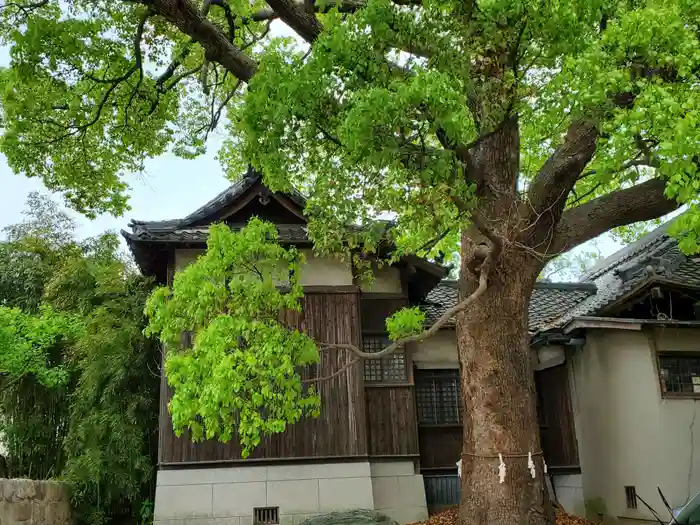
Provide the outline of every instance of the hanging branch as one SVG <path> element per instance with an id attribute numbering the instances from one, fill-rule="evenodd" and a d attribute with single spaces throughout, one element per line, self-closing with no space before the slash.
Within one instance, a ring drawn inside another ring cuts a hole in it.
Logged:
<path id="1" fill-rule="evenodd" d="M 476 289 L 467 297 L 454 306 L 445 311 L 430 327 L 419 333 L 398 339 L 378 352 L 364 352 L 355 345 L 348 343 L 322 343 L 319 347 L 321 351 L 334 350 L 347 350 L 357 357 L 344 365 L 340 369 L 328 376 L 306 380 L 302 383 L 309 383 L 325 381 L 336 377 L 363 359 L 372 360 L 380 359 L 392 354 L 407 344 L 424 340 L 433 336 L 456 315 L 465 310 L 477 300 L 487 289 L 489 276 L 495 261 L 498 257 L 502 249 L 502 240 L 482 223 L 479 229 L 483 229 L 484 235 L 491 240 L 492 244 L 483 262 L 480 266 L 478 285 Z M 482 222 L 474 216 L 473 220 Z"/>
<path id="2" fill-rule="evenodd" d="M 135 66 L 139 72 L 139 78 L 136 85 L 133 89 L 124 111 L 124 124 L 127 125 L 128 119 L 128 113 L 142 83 L 144 78 L 143 59 L 142 57 L 141 42 L 145 28 L 145 24 L 149 18 L 155 15 L 155 12 L 148 10 L 141 15 L 134 40 L 133 44 L 134 50 Z"/>

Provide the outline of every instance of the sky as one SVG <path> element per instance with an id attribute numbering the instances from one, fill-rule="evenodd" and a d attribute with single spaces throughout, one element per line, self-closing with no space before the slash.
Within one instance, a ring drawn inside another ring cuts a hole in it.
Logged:
<path id="1" fill-rule="evenodd" d="M 71 210 L 65 209 L 77 222 L 77 235 L 82 239 L 100 234 L 108 230 L 117 231 L 128 228 L 129 220 L 164 220 L 181 218 L 200 207 L 226 188 L 231 183 L 225 177 L 222 169 L 215 157 L 223 141 L 223 137 L 215 132 L 210 135 L 207 153 L 193 160 L 186 160 L 169 153 L 147 161 L 144 172 L 128 174 L 125 180 L 131 187 L 129 204 L 133 208 L 120 217 L 102 215 L 93 221 Z M 0 154 L 0 228 L 21 221 L 26 199 L 30 192 L 38 191 L 48 195 L 52 195 L 39 179 L 14 174 L 7 164 L 5 157 Z M 285 36 L 295 36 L 294 32 L 282 23 L 273 22 L 270 33 L 270 37 Z M 0 46 L 0 68 L 10 65 L 9 48 Z M 61 203 L 63 199 L 59 195 L 53 194 L 54 201 Z"/>
<path id="2" fill-rule="evenodd" d="M 128 174 L 126 181 L 131 185 L 129 205 L 133 208 L 120 217 L 101 215 L 93 221 L 75 212 L 67 210 L 76 221 L 78 226 L 77 234 L 81 238 L 91 237 L 108 230 L 127 229 L 128 222 L 132 219 L 145 220 L 161 220 L 181 218 L 198 208 L 227 187 L 231 183 L 225 178 L 219 163 L 215 158 L 221 139 L 212 142 L 206 154 L 193 160 L 185 160 L 169 154 L 149 160 L 143 173 Z M 0 227 L 19 222 L 22 218 L 22 214 L 28 194 L 33 191 L 38 191 L 48 195 L 52 195 L 39 179 L 14 174 L 8 166 L 4 157 L 0 155 L 0 187 L 2 191 L 0 198 Z M 60 196 L 54 195 L 54 200 L 61 202 Z"/>

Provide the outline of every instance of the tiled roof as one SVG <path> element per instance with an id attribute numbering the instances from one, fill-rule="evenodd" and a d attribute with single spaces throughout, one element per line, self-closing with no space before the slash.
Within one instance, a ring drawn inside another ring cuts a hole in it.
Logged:
<path id="1" fill-rule="evenodd" d="M 543 326 L 556 318 L 596 292 L 595 285 L 588 283 L 548 283 L 538 282 L 535 286 L 529 307 L 529 332 L 537 332 Z M 458 296 L 457 285 L 455 281 L 444 281 L 429 293 L 422 308 L 426 314 L 426 324 L 432 324 L 449 308 L 457 304 Z M 449 323 L 454 325 L 454 319 Z"/>
<path id="2" fill-rule="evenodd" d="M 180 230 L 185 231 L 190 226 L 204 220 L 208 217 L 225 207 L 235 200 L 262 178 L 260 174 L 251 169 L 241 179 L 230 186 L 208 202 L 184 218 L 171 220 L 157 221 L 146 221 L 132 220 L 129 225 L 132 229 L 167 230 L 170 232 L 174 230 Z M 294 188 L 285 194 L 301 208 L 305 207 L 306 203 L 305 199 L 301 193 Z"/>
<path id="3" fill-rule="evenodd" d="M 676 240 L 667 233 L 668 222 L 603 261 L 584 275 L 581 280 L 596 284 L 598 292 L 551 322 L 544 325 L 541 329 L 546 330 L 560 327 L 575 317 L 589 316 L 598 314 L 624 296 L 651 282 L 662 281 L 676 283 L 681 286 L 700 286 L 700 259 L 695 257 L 687 257 L 680 251 Z"/>
<path id="4" fill-rule="evenodd" d="M 655 280 L 676 283 L 682 286 L 700 286 L 700 257 L 688 257 L 681 253 L 676 240 L 667 234 L 667 223 L 607 258 L 587 272 L 579 283 L 536 283 L 529 307 L 529 332 L 540 332 L 559 328 L 576 317 L 595 316 L 624 296 Z M 432 323 L 447 309 L 456 304 L 458 293 L 455 282 L 444 281 L 429 294 L 422 308 L 426 313 L 426 323 Z"/>
<path id="5" fill-rule="evenodd" d="M 194 212 L 182 219 L 159 221 L 144 221 L 132 220 L 129 224 L 131 231 L 121 232 L 142 272 L 146 275 L 155 275 L 161 282 L 167 277 L 164 272 L 168 250 L 172 250 L 177 245 L 205 245 L 209 232 L 208 225 L 224 215 L 225 211 L 236 205 L 236 201 L 244 198 L 248 190 L 255 189 L 257 183 L 265 190 L 260 174 L 250 169 L 242 179 L 231 186 Z M 409 279 L 408 288 L 413 297 L 422 298 L 446 275 L 448 270 L 440 264 L 415 257 L 406 256 L 402 258 L 402 262 L 411 266 L 417 272 Z M 310 243 L 306 224 L 276 224 L 279 241 L 285 244 L 305 244 Z M 272 198 L 290 200 L 299 208 L 298 212 L 302 212 L 306 205 L 305 197 L 298 190 L 292 189 L 282 193 L 269 193 Z M 233 224 L 226 222 L 233 230 L 240 230 L 245 224 Z M 390 245 L 386 242 L 379 250 L 390 250 Z M 381 221 L 386 229 L 392 223 L 388 221 Z"/>
<path id="6" fill-rule="evenodd" d="M 208 235 L 208 227 L 176 229 L 177 228 L 153 228 L 149 225 L 145 226 L 132 223 L 132 233 L 122 231 L 122 234 L 128 239 L 151 242 L 164 242 L 202 244 L 206 243 Z M 284 243 L 305 243 L 309 241 L 305 225 L 288 225 L 276 224 L 280 241 Z M 246 225 L 240 224 L 229 224 L 232 230 L 238 231 Z"/>

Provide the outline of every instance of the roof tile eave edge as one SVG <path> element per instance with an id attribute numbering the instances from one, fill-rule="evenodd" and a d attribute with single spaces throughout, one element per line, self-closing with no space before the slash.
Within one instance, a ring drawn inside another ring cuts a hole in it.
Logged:
<path id="1" fill-rule="evenodd" d="M 673 220 L 668 220 L 655 229 L 639 238 L 634 242 L 622 248 L 608 257 L 600 261 L 599 265 L 595 265 L 588 271 L 582 275 L 582 280 L 590 281 L 594 281 L 612 270 L 616 267 L 634 258 L 647 249 L 650 245 L 667 241 L 667 231 Z"/>

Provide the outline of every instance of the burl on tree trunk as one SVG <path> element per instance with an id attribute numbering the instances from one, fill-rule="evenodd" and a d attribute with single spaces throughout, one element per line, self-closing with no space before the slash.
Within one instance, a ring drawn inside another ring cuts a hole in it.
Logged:
<path id="1" fill-rule="evenodd" d="M 554 520 L 553 511 L 548 500 L 536 414 L 534 376 L 531 368 L 527 323 L 528 304 L 540 266 L 530 255 L 513 250 L 506 250 L 494 261 L 489 273 L 487 290 L 468 308 L 457 316 L 457 332 L 462 396 L 464 404 L 464 422 L 460 514 L 461 524 L 543 525 Z M 475 288 L 479 271 L 467 271 L 468 262 L 462 272 L 461 292 L 464 297 Z M 466 232 L 462 244 L 463 260 L 472 260 L 476 245 Z M 530 453 L 535 466 L 535 477 L 527 466 Z M 505 477 L 501 479 L 499 453 L 503 458 Z"/>

